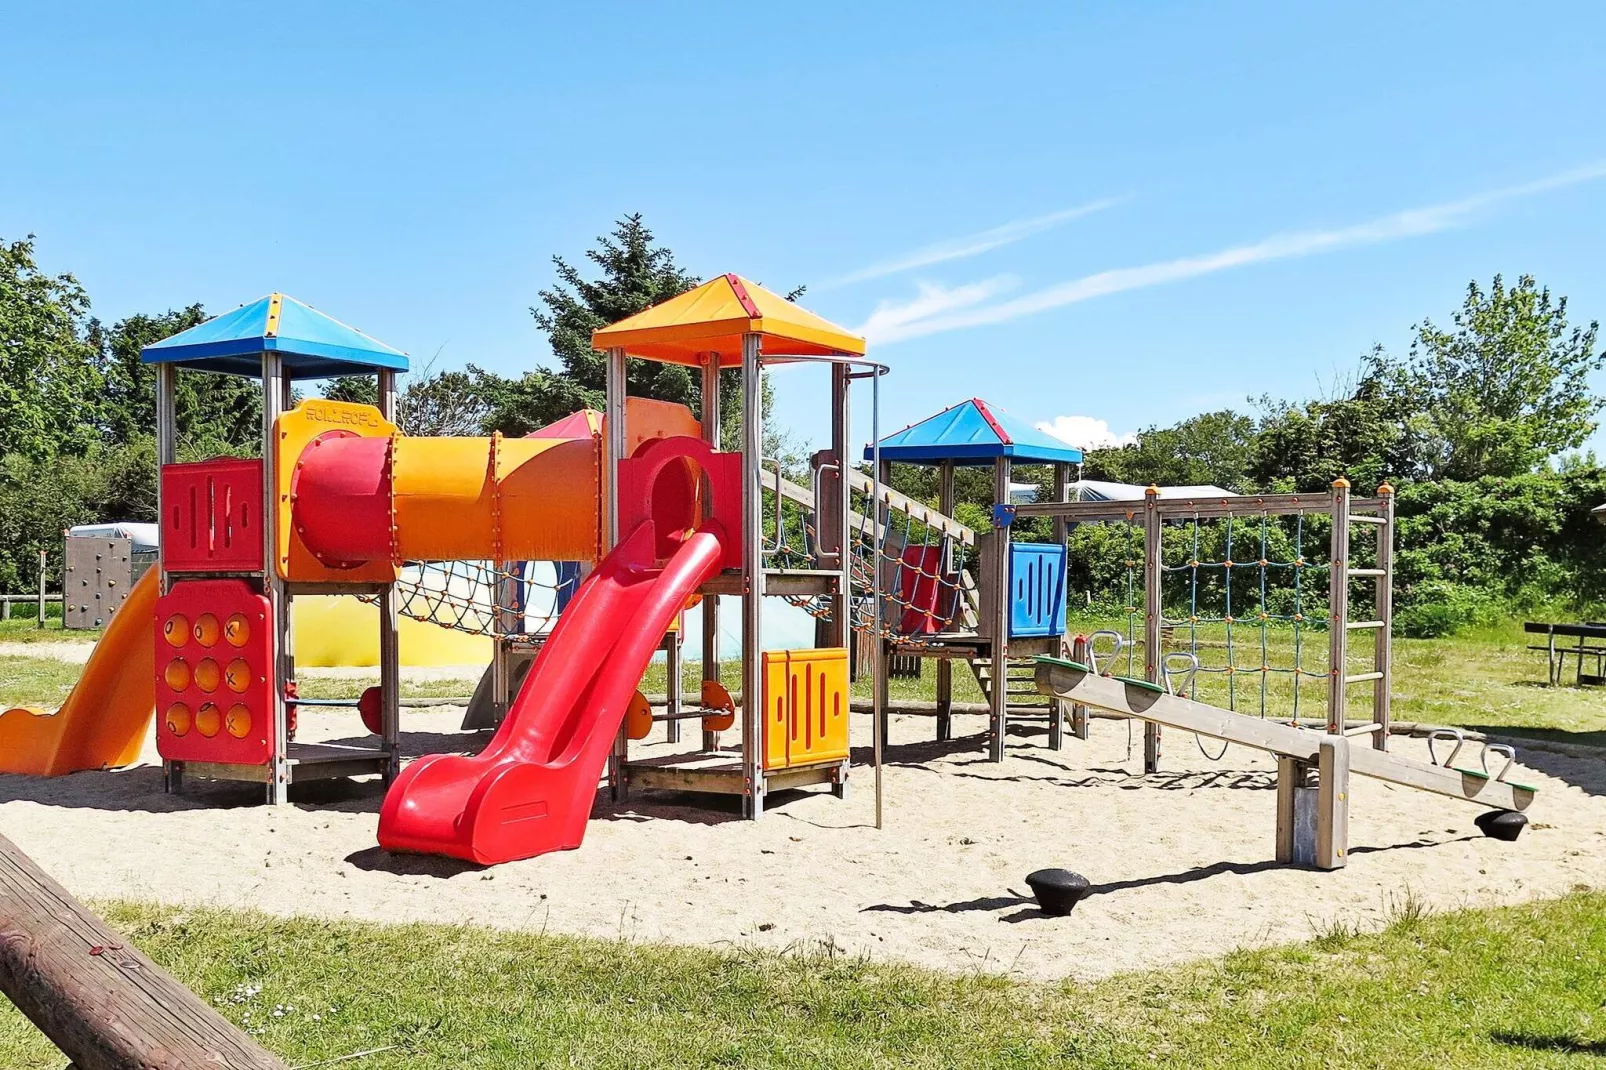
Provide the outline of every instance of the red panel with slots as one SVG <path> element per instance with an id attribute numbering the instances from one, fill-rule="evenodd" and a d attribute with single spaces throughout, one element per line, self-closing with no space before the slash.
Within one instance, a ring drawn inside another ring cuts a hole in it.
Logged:
<path id="1" fill-rule="evenodd" d="M 268 601 L 249 581 L 237 579 L 178 580 L 157 602 L 155 686 L 158 749 L 164 759 L 250 765 L 266 765 L 273 757 L 275 736 L 271 704 L 274 648 Z"/>
<path id="2" fill-rule="evenodd" d="M 161 474 L 162 506 L 161 550 L 164 567 L 171 572 L 221 571 L 262 571 L 264 566 L 263 499 L 263 473 L 260 459 L 222 459 L 202 462 L 164 465 Z"/>

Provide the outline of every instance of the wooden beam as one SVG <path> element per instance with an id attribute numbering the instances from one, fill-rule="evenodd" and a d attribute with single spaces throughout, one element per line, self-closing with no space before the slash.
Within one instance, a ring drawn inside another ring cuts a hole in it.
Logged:
<path id="1" fill-rule="evenodd" d="M 81 1070 L 193 1070 L 204 1067 L 220 1070 L 286 1070 L 285 1064 L 267 1052 L 79 903 L 10 841 L 0 835 L 0 990 Z"/>

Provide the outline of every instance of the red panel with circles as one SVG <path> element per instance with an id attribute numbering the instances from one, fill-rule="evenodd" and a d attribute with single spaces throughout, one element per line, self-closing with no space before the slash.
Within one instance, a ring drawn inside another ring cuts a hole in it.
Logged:
<path id="1" fill-rule="evenodd" d="M 252 765 L 267 764 L 273 756 L 274 735 L 270 705 L 274 659 L 269 600 L 243 579 L 180 580 L 157 602 L 155 679 L 158 748 L 164 759 Z"/>

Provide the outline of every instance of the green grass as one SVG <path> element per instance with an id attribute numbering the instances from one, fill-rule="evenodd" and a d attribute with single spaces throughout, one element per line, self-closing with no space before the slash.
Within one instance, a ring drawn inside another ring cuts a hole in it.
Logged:
<path id="1" fill-rule="evenodd" d="M 26 615 L 21 615 L 21 608 L 14 606 L 12 619 L 0 621 L 0 642 L 34 643 L 39 642 L 72 642 L 77 641 L 92 642 L 100 638 L 102 630 L 64 630 L 60 616 L 48 617 L 44 626 L 40 628 L 30 606 Z"/>
<path id="2" fill-rule="evenodd" d="M 367 925 L 117 903 L 105 908 L 113 924 L 235 1022 L 294 1066 L 384 1047 L 352 1064 L 364 1070 L 533 1066 L 916 1067 L 1507 1067 L 1596 1067 L 1606 1046 L 1606 894 L 1583 893 L 1522 907 L 1427 916 L 1407 898 L 1382 933 L 1359 933 L 1340 925 L 1307 945 L 1241 952 L 1183 967 L 1124 975 L 1094 985 L 1033 985 L 986 976 L 955 976 L 865 961 L 817 947 L 789 955 L 693 949 L 458 927 Z M 0 1007 L 0 1068 L 54 1066 L 63 1062 L 19 1014 Z"/>
<path id="3" fill-rule="evenodd" d="M 10 656 L 0 658 L 0 709 L 23 705 L 49 708 L 61 705 L 84 669 L 80 665 L 48 657 Z"/>

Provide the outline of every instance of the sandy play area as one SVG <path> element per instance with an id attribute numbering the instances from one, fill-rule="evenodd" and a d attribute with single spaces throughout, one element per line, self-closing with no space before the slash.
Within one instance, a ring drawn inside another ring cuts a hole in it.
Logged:
<path id="1" fill-rule="evenodd" d="M 152 747 L 148 765 L 46 781 L 0 776 L 0 828 L 80 896 L 148 899 L 377 920 L 456 921 L 631 939 L 787 949 L 827 944 L 846 951 L 952 970 L 1002 972 L 1030 978 L 1087 978 L 1273 942 L 1298 940 L 1337 915 L 1375 924 L 1407 888 L 1436 907 L 1509 903 L 1606 882 L 1606 762 L 1599 756 L 1532 749 L 1522 752 L 1541 795 L 1529 812 L 1534 823 L 1514 845 L 1483 838 L 1473 826 L 1476 807 L 1358 777 L 1355 781 L 1349 868 L 1329 874 L 1281 867 L 1271 861 L 1275 800 L 1273 765 L 1259 753 L 1233 747 L 1219 764 L 1205 760 L 1189 735 L 1168 732 L 1165 774 L 1134 776 L 1125 723 L 1095 720 L 1093 740 L 1052 752 L 1040 731 L 1020 731 L 1001 767 L 987 762 L 978 736 L 933 744 L 929 719 L 894 720 L 886 779 L 887 827 L 874 829 L 871 772 L 857 769 L 847 802 L 821 791 L 771 797 L 772 811 L 756 824 L 676 796 L 642 796 L 617 805 L 601 794 L 582 850 L 484 870 L 438 859 L 388 856 L 374 845 L 381 789 L 377 781 L 306 786 L 287 809 L 257 805 L 259 788 L 199 783 L 183 798 L 164 795 Z M 1024 874 L 1054 864 L 1086 873 L 1097 891 L 1068 918 L 1045 918 L 1030 902 Z M 454 731 L 461 711 L 438 709 L 404 713 L 410 753 L 476 748 L 477 738 Z M 362 733 L 353 714 L 304 715 L 302 739 L 341 739 Z M 956 732 L 980 732 L 981 717 L 956 718 Z M 1401 752 L 1426 755 L 1421 741 L 1396 739 Z M 869 745 L 869 717 L 860 716 L 855 743 Z"/>

